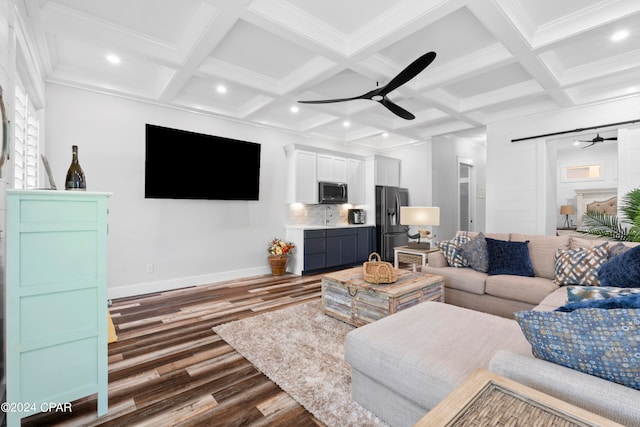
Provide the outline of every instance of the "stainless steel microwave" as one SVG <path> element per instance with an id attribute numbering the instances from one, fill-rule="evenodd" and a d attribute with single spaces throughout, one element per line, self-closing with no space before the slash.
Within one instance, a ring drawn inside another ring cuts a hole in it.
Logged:
<path id="1" fill-rule="evenodd" d="M 343 204 L 348 202 L 348 197 L 347 184 L 341 183 L 319 182 L 319 204 Z"/>

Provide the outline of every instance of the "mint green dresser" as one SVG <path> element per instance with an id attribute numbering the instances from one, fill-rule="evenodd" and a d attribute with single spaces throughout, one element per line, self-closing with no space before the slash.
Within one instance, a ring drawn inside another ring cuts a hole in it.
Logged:
<path id="1" fill-rule="evenodd" d="M 51 402 L 61 404 L 57 410 L 69 410 L 68 403 L 79 398 L 98 393 L 98 416 L 107 413 L 108 361 L 107 334 L 107 205 L 108 193 L 65 191 L 7 190 L 7 228 L 6 351 L 8 426 L 19 426 L 21 418 L 50 409 Z"/>

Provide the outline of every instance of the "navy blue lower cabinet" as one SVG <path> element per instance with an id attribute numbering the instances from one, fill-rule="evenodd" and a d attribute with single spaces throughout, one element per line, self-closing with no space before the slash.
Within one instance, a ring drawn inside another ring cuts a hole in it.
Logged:
<path id="1" fill-rule="evenodd" d="M 303 274 L 311 274 L 343 268 L 359 264 L 367 260 L 371 252 L 375 252 L 375 227 L 344 227 L 319 230 L 304 230 L 304 263 Z"/>
<path id="2" fill-rule="evenodd" d="M 304 235 L 304 271 L 310 271 L 324 269 L 326 266 L 326 230 L 305 230 Z"/>
<path id="3" fill-rule="evenodd" d="M 357 261 L 357 244 L 358 234 L 356 229 L 338 228 L 340 229 L 331 229 L 327 230 L 327 267 L 339 266 L 352 264 Z"/>

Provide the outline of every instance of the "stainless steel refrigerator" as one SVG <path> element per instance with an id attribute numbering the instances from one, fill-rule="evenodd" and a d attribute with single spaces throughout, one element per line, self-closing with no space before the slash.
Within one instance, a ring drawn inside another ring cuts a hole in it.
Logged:
<path id="1" fill-rule="evenodd" d="M 377 248 L 380 255 L 384 261 L 393 262 L 394 255 L 393 248 L 399 246 L 406 246 L 408 243 L 408 237 L 406 231 L 407 227 L 400 224 L 400 206 L 408 206 L 409 200 L 408 190 L 404 188 L 381 186 L 376 186 L 376 218 Z"/>

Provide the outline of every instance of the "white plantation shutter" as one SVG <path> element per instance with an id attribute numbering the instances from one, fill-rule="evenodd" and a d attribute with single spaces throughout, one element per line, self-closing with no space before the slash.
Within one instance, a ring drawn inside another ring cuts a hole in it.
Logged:
<path id="1" fill-rule="evenodd" d="M 39 179 L 39 121 L 35 109 L 28 96 L 19 85 L 15 87 L 15 105 L 16 107 L 14 125 L 14 188 L 25 189 L 38 187 Z"/>

